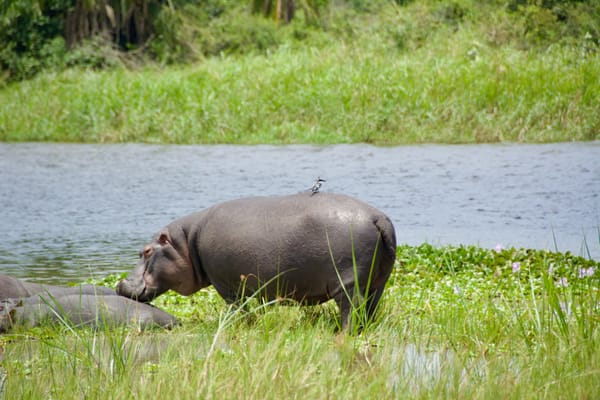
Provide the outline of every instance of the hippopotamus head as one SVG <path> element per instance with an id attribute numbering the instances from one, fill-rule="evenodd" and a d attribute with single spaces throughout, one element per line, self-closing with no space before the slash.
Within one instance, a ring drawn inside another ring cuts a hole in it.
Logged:
<path id="1" fill-rule="evenodd" d="M 184 241 L 173 240 L 169 231 L 165 228 L 155 236 L 151 242 L 143 247 L 139 254 L 139 263 L 126 279 L 119 282 L 116 289 L 118 294 L 142 302 L 148 302 L 170 289 L 174 290 L 183 295 L 189 295 L 200 289 L 199 285 L 189 258 L 189 253 Z"/>

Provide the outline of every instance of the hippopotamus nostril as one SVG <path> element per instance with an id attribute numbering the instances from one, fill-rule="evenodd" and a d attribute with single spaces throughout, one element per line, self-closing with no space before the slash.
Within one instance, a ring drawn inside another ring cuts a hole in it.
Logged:
<path id="1" fill-rule="evenodd" d="M 144 257 L 149 258 L 152 254 L 153 252 L 153 248 L 150 246 L 148 245 L 144 247 L 143 252 Z"/>

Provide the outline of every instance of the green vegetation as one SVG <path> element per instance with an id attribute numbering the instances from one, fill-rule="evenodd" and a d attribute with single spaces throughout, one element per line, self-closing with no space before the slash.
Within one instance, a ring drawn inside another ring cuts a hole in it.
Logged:
<path id="1" fill-rule="evenodd" d="M 147 16 L 153 30 L 143 44 L 126 41 L 108 44 L 95 36 L 69 48 L 46 16 L 45 31 L 32 29 L 40 48 L 9 46 L 0 55 L 5 81 L 0 86 L 0 141 L 15 141 L 214 143 L 356 143 L 398 144 L 432 142 L 467 143 L 508 141 L 536 142 L 600 139 L 600 4 L 594 1 L 539 1 L 529 0 L 493 1 L 397 1 L 305 2 L 288 25 L 267 18 L 250 13 L 247 1 L 178 1 Z M 0 22 L 14 28 L 17 20 L 14 13 Z M 13 43 L 15 33 L 7 28 L 5 43 Z M 41 34 L 48 31 L 55 35 L 51 41 Z M 32 68 L 18 65 L 26 60 Z M 29 80 L 13 82 L 33 75 Z"/>
<path id="2" fill-rule="evenodd" d="M 569 50 L 559 49 L 533 58 L 525 53 L 490 52 L 473 61 L 465 56 L 441 59 L 423 49 L 408 56 L 372 52 L 345 47 L 336 49 L 279 51 L 269 56 L 249 56 L 239 59 L 209 60 L 195 67 L 134 72 L 123 70 L 104 72 L 78 71 L 44 75 L 34 80 L 7 87 L 0 94 L 0 140 L 44 140 L 86 142 L 248 143 L 342 143 L 365 142 L 385 144 L 432 142 L 458 143 L 513 141 L 536 142 L 567 140 L 591 140 L 599 138 L 600 57 L 572 62 L 564 61 L 578 55 Z"/>
<path id="3" fill-rule="evenodd" d="M 358 337 L 335 332 L 337 309 L 333 303 L 312 307 L 265 306 L 256 300 L 246 313 L 230 310 L 211 288 L 186 298 L 168 293 L 154 303 L 177 315 L 183 324 L 169 332 L 138 332 L 125 328 L 112 331 L 71 330 L 61 326 L 20 332 L 0 338 L 4 353 L 0 371 L 6 398 L 104 398 L 119 399 L 142 398 L 285 398 L 302 396 L 308 398 L 512 398 L 516 399 L 593 398 L 600 392 L 600 307 L 600 263 L 567 254 L 521 249 L 488 250 L 469 246 L 436 248 L 426 244 L 418 247 L 399 246 L 398 262 L 383 299 L 378 320 Z M 102 281 L 107 284 L 115 283 L 114 275 Z"/>

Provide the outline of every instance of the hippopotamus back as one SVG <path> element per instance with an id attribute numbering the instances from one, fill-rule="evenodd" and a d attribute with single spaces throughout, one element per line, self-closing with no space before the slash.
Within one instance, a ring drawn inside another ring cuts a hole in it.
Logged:
<path id="1" fill-rule="evenodd" d="M 40 294 L 49 294 L 53 296 L 59 296 L 72 294 L 89 295 L 93 294 L 104 295 L 116 295 L 114 289 L 105 287 L 86 284 L 71 286 L 59 286 L 40 284 L 25 281 L 6 275 L 0 275 L 0 300 L 10 299 L 11 298 L 15 299 L 24 298 Z"/>

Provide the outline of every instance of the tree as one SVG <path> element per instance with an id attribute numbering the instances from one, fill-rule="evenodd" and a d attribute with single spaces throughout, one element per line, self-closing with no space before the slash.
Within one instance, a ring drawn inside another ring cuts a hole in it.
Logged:
<path id="1" fill-rule="evenodd" d="M 298 0 L 298 4 L 295 0 L 252 0 L 251 7 L 253 13 L 258 14 L 262 13 L 265 17 L 269 17 L 279 22 L 288 23 L 293 19 L 295 15 L 296 7 L 299 6 L 303 11 L 306 22 L 311 23 L 315 23 L 319 21 L 320 17 L 320 9 L 328 5 L 330 0 Z"/>
<path id="2" fill-rule="evenodd" d="M 66 13 L 65 24 L 65 38 L 68 47 L 72 47 L 83 40 L 99 35 L 109 39 L 121 48 L 125 49 L 144 45 L 153 35 L 152 17 L 156 15 L 160 9 L 161 0 L 72 0 L 74 4 Z"/>
<path id="3" fill-rule="evenodd" d="M 261 13 L 266 16 L 274 18 L 277 21 L 282 21 L 288 24 L 293 19 L 295 11 L 295 4 L 294 0 L 252 0 L 252 11 L 255 13 Z"/>

